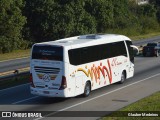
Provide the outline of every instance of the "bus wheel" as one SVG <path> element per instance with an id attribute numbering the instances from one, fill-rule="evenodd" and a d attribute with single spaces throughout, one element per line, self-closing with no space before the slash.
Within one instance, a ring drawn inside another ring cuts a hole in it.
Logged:
<path id="1" fill-rule="evenodd" d="M 91 86 L 89 82 L 86 82 L 86 84 L 84 90 L 83 96 L 86 97 L 88 97 L 91 91 Z"/>
<path id="2" fill-rule="evenodd" d="M 125 72 L 123 70 L 121 77 L 121 79 L 119 83 L 121 84 L 124 83 L 124 82 L 126 78 Z"/>

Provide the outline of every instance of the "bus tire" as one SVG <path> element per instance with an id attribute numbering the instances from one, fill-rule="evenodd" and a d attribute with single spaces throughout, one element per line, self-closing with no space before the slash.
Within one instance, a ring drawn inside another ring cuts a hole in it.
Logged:
<path id="1" fill-rule="evenodd" d="M 84 90 L 83 96 L 86 97 L 88 97 L 90 94 L 91 90 L 91 86 L 90 82 L 86 82 L 86 84 Z"/>
<path id="2" fill-rule="evenodd" d="M 125 70 L 124 72 L 123 70 L 121 77 L 121 79 L 119 83 L 122 84 L 123 84 L 126 78 Z"/>

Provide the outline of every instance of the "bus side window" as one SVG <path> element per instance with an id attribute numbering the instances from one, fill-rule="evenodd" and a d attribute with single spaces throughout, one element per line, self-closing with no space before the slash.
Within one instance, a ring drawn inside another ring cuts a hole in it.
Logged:
<path id="1" fill-rule="evenodd" d="M 89 58 L 88 49 L 87 47 L 83 48 L 80 49 L 81 53 L 81 64 L 88 63 L 89 62 Z"/>
<path id="2" fill-rule="evenodd" d="M 110 48 L 110 44 L 103 44 L 105 45 L 101 45 L 100 48 L 101 59 L 106 59 L 111 57 L 112 52 Z"/>
<path id="3" fill-rule="evenodd" d="M 92 62 L 95 61 L 101 60 L 101 59 L 100 55 L 101 57 L 100 46 L 98 45 L 96 46 L 94 46 L 90 47 L 89 51 L 90 55 L 90 59 Z"/>
<path id="4" fill-rule="evenodd" d="M 72 49 L 68 51 L 70 64 L 74 65 L 78 65 L 82 62 L 81 61 L 80 49 Z"/>
<path id="5" fill-rule="evenodd" d="M 110 43 L 109 46 L 109 50 L 111 53 L 110 57 L 114 57 L 122 55 L 127 57 L 127 54 L 124 42 L 122 41 L 120 42 Z"/>

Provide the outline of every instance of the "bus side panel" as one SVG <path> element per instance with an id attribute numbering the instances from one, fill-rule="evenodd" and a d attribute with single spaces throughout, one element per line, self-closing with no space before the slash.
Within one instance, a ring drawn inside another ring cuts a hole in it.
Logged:
<path id="1" fill-rule="evenodd" d="M 121 41 L 122 42 L 109 43 L 95 46 L 91 46 L 78 48 L 74 48 L 68 52 L 70 57 L 70 64 L 69 70 L 70 78 L 73 82 L 75 79 L 75 96 L 83 93 L 86 82 L 89 81 L 91 82 L 91 88 L 92 90 L 108 85 L 112 84 L 121 80 L 121 76 L 123 71 L 126 71 L 127 78 L 132 77 L 133 75 L 133 69 L 134 71 L 133 63 L 131 63 L 129 54 L 128 49 L 125 42 Z"/>
<path id="2" fill-rule="evenodd" d="M 93 90 L 107 85 L 112 84 L 121 80 L 121 75 L 124 69 L 125 70 L 126 70 L 127 60 L 128 60 L 127 57 L 123 56 L 118 56 L 120 57 L 116 57 L 107 59 L 94 62 L 93 62 L 86 64 L 76 66 L 71 69 L 74 69 L 70 76 L 74 76 L 75 78 L 76 83 L 75 84 L 75 95 L 77 95 L 82 94 L 84 90 L 85 84 L 88 80 L 91 82 L 91 89 Z"/>
<path id="3" fill-rule="evenodd" d="M 71 97 L 75 96 L 75 77 L 73 76 L 71 76 L 70 71 L 73 71 L 72 67 L 69 65 L 71 64 L 65 63 L 65 71 L 64 76 L 66 77 L 67 87 L 65 90 L 67 94 L 66 93 L 66 97 Z"/>
<path id="4" fill-rule="evenodd" d="M 84 74 L 83 73 L 79 73 L 77 70 L 77 68 L 79 67 L 68 64 L 68 72 L 67 70 L 68 74 L 67 83 L 67 88 L 69 91 L 68 90 L 68 95 L 72 96 L 76 96 L 82 94 L 84 91 L 84 80 L 83 82 L 84 78 L 83 80 Z"/>

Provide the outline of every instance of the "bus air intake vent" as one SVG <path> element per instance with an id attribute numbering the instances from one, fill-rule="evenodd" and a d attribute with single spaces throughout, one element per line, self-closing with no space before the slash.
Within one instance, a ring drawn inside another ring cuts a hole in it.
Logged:
<path id="1" fill-rule="evenodd" d="M 60 72 L 60 69 L 58 68 L 44 67 L 35 66 L 34 68 L 36 72 L 43 73 L 57 74 Z"/>

